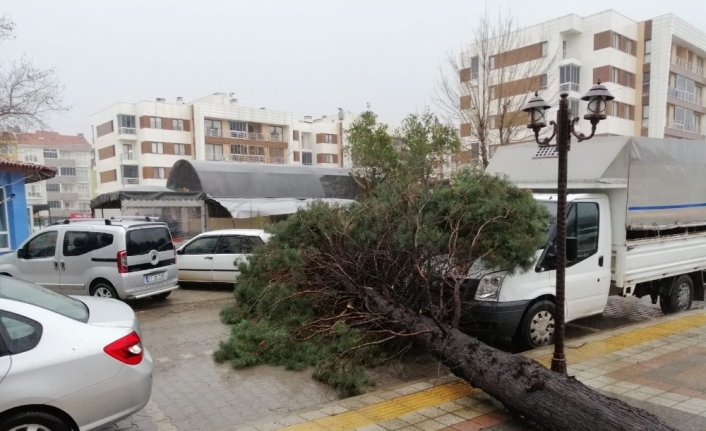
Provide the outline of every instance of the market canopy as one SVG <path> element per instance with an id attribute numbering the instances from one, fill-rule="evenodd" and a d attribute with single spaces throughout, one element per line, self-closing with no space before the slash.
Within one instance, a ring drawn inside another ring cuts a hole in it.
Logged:
<path id="1" fill-rule="evenodd" d="M 92 209 L 121 209 L 123 201 L 194 201 L 205 200 L 207 196 L 203 193 L 199 192 L 180 192 L 169 189 L 165 187 L 155 186 L 134 186 L 112 192 L 104 193 L 91 200 L 90 205 Z"/>
<path id="2" fill-rule="evenodd" d="M 245 163 L 210 161 L 178 160 L 172 168 L 167 183 L 167 189 L 184 192 L 203 192 L 212 198 L 254 199 L 271 198 L 323 199 L 355 199 L 358 192 L 358 187 L 346 168 L 322 168 L 307 166 Z"/>

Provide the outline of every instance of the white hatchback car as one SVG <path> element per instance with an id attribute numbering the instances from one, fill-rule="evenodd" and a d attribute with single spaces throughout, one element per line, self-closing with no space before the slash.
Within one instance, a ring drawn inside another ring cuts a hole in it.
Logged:
<path id="1" fill-rule="evenodd" d="M 143 408 L 149 401 L 152 388 L 153 360 L 141 343 L 141 330 L 133 310 L 126 304 L 117 300 L 84 296 L 76 299 L 18 279 L 0 276 L 0 430 L 83 431 L 96 430 L 117 422 Z"/>
<path id="2" fill-rule="evenodd" d="M 195 237 L 180 247 L 177 251 L 177 262 L 180 282 L 213 283 L 233 283 L 239 274 L 238 264 L 246 262 L 249 255 L 253 253 L 254 248 L 267 242 L 271 235 L 260 229 L 230 229 L 206 232 Z"/>

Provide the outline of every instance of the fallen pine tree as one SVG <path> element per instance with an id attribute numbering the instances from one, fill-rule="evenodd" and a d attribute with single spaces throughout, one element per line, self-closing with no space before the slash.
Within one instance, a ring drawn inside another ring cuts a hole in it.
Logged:
<path id="1" fill-rule="evenodd" d="M 235 285 L 235 303 L 222 310 L 222 321 L 233 325 L 230 337 L 221 344 L 214 358 L 239 368 L 264 363 L 298 369 L 314 365 L 314 377 L 334 386 L 343 396 L 359 394 L 369 382 L 364 369 L 404 355 L 411 345 L 422 347 L 461 378 L 499 400 L 505 407 L 549 430 L 666 430 L 671 429 L 655 416 L 594 391 L 570 377 L 555 374 L 530 359 L 496 350 L 460 331 L 463 312 L 469 307 L 463 281 L 472 268 L 481 275 L 487 271 L 523 271 L 532 268 L 537 250 L 544 247 L 550 216 L 528 193 L 501 179 L 475 171 L 464 171 L 448 184 L 413 181 L 406 175 L 389 176 L 368 191 L 359 204 L 344 208 L 317 203 L 272 227 L 273 239 L 254 254 L 248 266 L 241 266 L 241 275 Z M 406 141 L 415 155 L 415 140 L 435 126 L 414 118 Z"/>

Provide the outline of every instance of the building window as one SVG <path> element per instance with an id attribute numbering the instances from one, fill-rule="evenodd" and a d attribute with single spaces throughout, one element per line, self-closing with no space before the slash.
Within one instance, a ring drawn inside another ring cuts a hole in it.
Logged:
<path id="1" fill-rule="evenodd" d="M 75 193 L 75 189 L 73 185 L 63 184 L 62 187 L 62 193 Z"/>
<path id="2" fill-rule="evenodd" d="M 335 163 L 334 160 L 334 155 L 332 154 L 322 154 L 322 163 L 327 163 L 331 164 Z"/>
<path id="3" fill-rule="evenodd" d="M 643 95 L 649 95 L 650 93 L 650 80 L 651 76 L 650 72 L 643 72 Z"/>
<path id="4" fill-rule="evenodd" d="M 139 178 L 138 167 L 138 166 L 127 165 L 123 165 L 122 170 L 123 178 Z"/>
<path id="5" fill-rule="evenodd" d="M 244 122 L 234 121 L 230 121 L 230 129 L 231 131 L 244 132 L 246 131 L 246 123 Z"/>
<path id="6" fill-rule="evenodd" d="M 0 250 L 6 250 L 10 248 L 9 237 L 9 227 L 8 214 L 4 187 L 0 187 Z"/>
<path id="7" fill-rule="evenodd" d="M 280 126 L 268 126 L 268 130 L 270 137 L 270 139 L 280 141 L 282 137 L 283 133 L 283 128 Z"/>
<path id="8" fill-rule="evenodd" d="M 128 115 L 120 114 L 117 116 L 117 120 L 120 133 L 130 133 L 134 134 L 135 132 L 136 124 L 135 115 Z"/>
<path id="9" fill-rule="evenodd" d="M 79 212 L 84 213 L 91 213 L 90 202 L 78 202 L 78 206 Z"/>
<path id="10" fill-rule="evenodd" d="M 88 182 L 89 180 L 89 170 L 87 169 L 76 169 L 76 172 L 77 180 L 81 182 Z"/>
<path id="11" fill-rule="evenodd" d="M 579 91 L 580 79 L 580 66 L 574 65 L 566 65 L 560 67 L 560 88 L 562 92 L 567 91 Z"/>
<path id="12" fill-rule="evenodd" d="M 644 105 L 642 108 L 642 126 L 643 128 L 647 128 L 649 124 L 649 105 Z"/>
<path id="13" fill-rule="evenodd" d="M 620 81 L 620 69 L 616 68 L 613 68 L 612 71 L 612 82 L 618 84 Z"/>
<path id="14" fill-rule="evenodd" d="M 547 74 L 544 74 L 540 76 L 540 89 L 546 89 L 547 87 Z"/>
<path id="15" fill-rule="evenodd" d="M 610 115 L 617 116 L 619 111 L 618 110 L 619 105 L 617 101 L 612 101 L 610 105 Z"/>
<path id="16" fill-rule="evenodd" d="M 60 209 L 62 208 L 61 203 L 61 201 L 47 201 L 47 205 L 52 209 Z"/>
<path id="17" fill-rule="evenodd" d="M 230 153 L 233 155 L 246 155 L 247 153 L 247 148 L 245 145 L 237 144 L 235 145 L 231 145 L 230 148 Z"/>
<path id="18" fill-rule="evenodd" d="M 179 155 L 186 155 L 186 145 L 184 144 L 174 144 L 174 154 Z"/>
<path id="19" fill-rule="evenodd" d="M 36 153 L 33 152 L 29 153 L 30 152 L 23 154 L 23 159 L 25 162 L 32 163 L 37 163 L 38 161 L 38 157 Z"/>
<path id="20" fill-rule="evenodd" d="M 60 188 L 60 184 L 46 184 L 46 191 L 49 192 L 59 193 L 61 190 Z"/>
<path id="21" fill-rule="evenodd" d="M 570 108 L 570 112 L 571 116 L 575 116 L 573 117 L 579 116 L 579 100 L 577 99 L 569 99 Z"/>
<path id="22" fill-rule="evenodd" d="M 165 168 L 163 167 L 154 167 L 153 170 L 153 178 L 160 179 L 164 179 L 165 177 Z"/>
<path id="23" fill-rule="evenodd" d="M 335 142 L 335 135 L 331 134 L 325 134 L 324 137 L 324 142 L 334 144 Z"/>
<path id="24" fill-rule="evenodd" d="M 495 56 L 491 56 L 490 59 L 489 64 L 490 62 L 490 70 L 495 69 Z"/>
<path id="25" fill-rule="evenodd" d="M 302 157 L 302 165 L 312 165 L 312 153 L 310 152 L 303 152 L 301 153 Z"/>
<path id="26" fill-rule="evenodd" d="M 471 72 L 471 79 L 478 79 L 479 75 L 479 56 L 475 56 L 471 58 L 471 68 L 470 66 Z"/>
<path id="27" fill-rule="evenodd" d="M 184 129 L 184 120 L 182 119 L 173 119 L 173 124 L 172 126 L 173 130 L 183 131 Z"/>
<path id="28" fill-rule="evenodd" d="M 89 186 L 80 185 L 77 187 L 79 199 L 80 198 L 90 198 L 90 190 Z"/>
<path id="29" fill-rule="evenodd" d="M 248 146 L 249 153 L 250 155 L 263 156 L 265 155 L 265 152 L 264 147 L 258 146 L 250 146 L 249 148 Z"/>
<path id="30" fill-rule="evenodd" d="M 212 120 L 206 119 L 204 122 L 205 130 L 205 134 L 208 136 L 213 136 L 217 137 L 221 136 L 220 130 L 221 126 L 221 121 L 219 120 Z"/>
<path id="31" fill-rule="evenodd" d="M 36 198 L 40 198 L 41 196 L 41 192 L 39 186 L 36 184 L 30 184 L 26 186 L 27 197 Z"/>
<path id="32" fill-rule="evenodd" d="M 541 45 L 541 55 L 542 57 L 546 57 L 548 54 L 548 42 L 542 42 Z"/>
<path id="33" fill-rule="evenodd" d="M 156 154 L 163 154 L 164 150 L 163 147 L 163 143 L 157 142 L 153 142 L 151 145 L 151 153 Z"/>
<path id="34" fill-rule="evenodd" d="M 219 144 L 205 144 L 205 156 L 206 160 L 216 160 L 218 161 L 223 160 L 223 146 Z"/>
<path id="35" fill-rule="evenodd" d="M 150 128 L 158 129 L 162 129 L 162 118 L 160 117 L 150 117 Z"/>
<path id="36" fill-rule="evenodd" d="M 60 170 L 60 175 L 63 176 L 76 176 L 76 168 L 70 167 L 61 167 Z"/>
<path id="37" fill-rule="evenodd" d="M 58 151 L 55 149 L 45 149 L 44 148 L 43 153 L 44 158 L 58 159 Z"/>
<path id="38" fill-rule="evenodd" d="M 621 38 L 619 34 L 613 33 L 613 48 L 616 49 L 620 50 L 620 40 Z"/>
<path id="39" fill-rule="evenodd" d="M 64 210 L 65 209 L 69 210 L 73 209 L 76 209 L 77 207 L 76 202 L 72 201 L 63 201 Z"/>
<path id="40" fill-rule="evenodd" d="M 646 63 L 646 64 L 651 62 L 651 40 L 647 40 L 646 42 L 645 40 L 645 48 L 644 63 Z"/>

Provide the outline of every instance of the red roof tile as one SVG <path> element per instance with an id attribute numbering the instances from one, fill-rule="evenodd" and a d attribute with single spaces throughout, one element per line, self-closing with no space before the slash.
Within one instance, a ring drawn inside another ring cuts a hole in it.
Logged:
<path id="1" fill-rule="evenodd" d="M 45 131 L 38 131 L 34 133 L 17 133 L 16 135 L 17 141 L 19 145 L 35 145 L 52 147 L 81 146 L 85 146 L 90 150 L 90 145 L 86 139 L 82 136 L 74 135 L 62 135 L 57 132 Z"/>
<path id="2" fill-rule="evenodd" d="M 15 161 L 0 159 L 0 171 L 19 173 L 26 175 L 25 183 L 32 183 L 52 178 L 56 175 L 57 169 L 52 167 L 18 161 Z"/>

